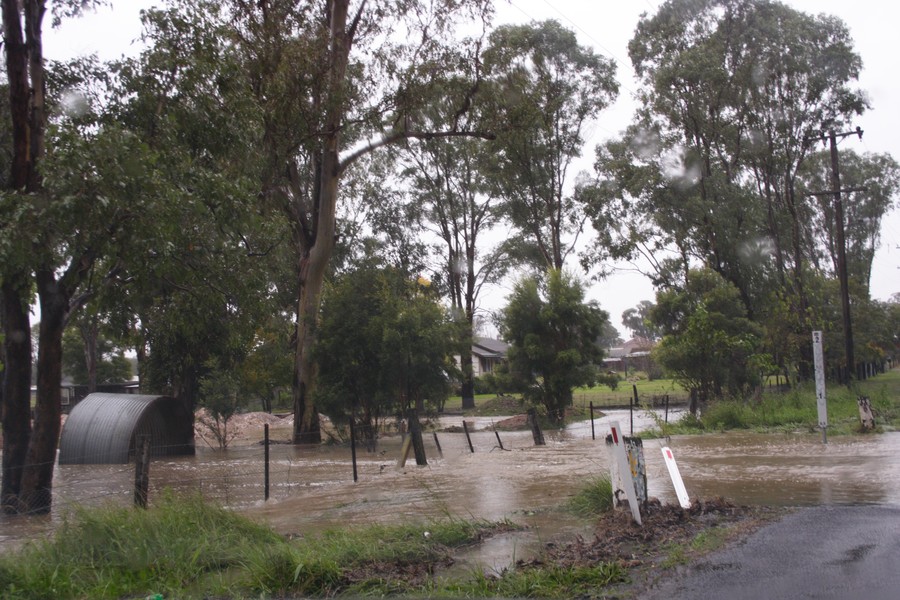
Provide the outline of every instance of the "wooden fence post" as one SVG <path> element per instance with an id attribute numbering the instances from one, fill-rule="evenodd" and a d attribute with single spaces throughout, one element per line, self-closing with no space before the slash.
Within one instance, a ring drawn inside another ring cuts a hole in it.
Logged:
<path id="1" fill-rule="evenodd" d="M 594 415 L 594 408 L 592 400 L 589 405 L 590 411 L 591 428 L 592 434 L 592 440 L 596 440 L 595 432 Z"/>
<path id="2" fill-rule="evenodd" d="M 529 408 L 527 411 L 527 421 L 531 428 L 535 445 L 545 445 L 545 441 L 538 422 L 535 408 Z"/>
<path id="3" fill-rule="evenodd" d="M 149 479 L 150 447 L 150 436 L 145 435 L 140 437 L 136 444 L 139 448 L 136 453 L 134 500 L 135 507 L 146 508 L 148 503 Z"/>
<path id="4" fill-rule="evenodd" d="M 471 453 L 474 453 L 474 448 L 471 439 L 467 424 L 465 420 L 463 420 L 462 423 L 463 428 L 467 441 L 469 448 Z"/>
<path id="5" fill-rule="evenodd" d="M 350 427 L 351 455 L 352 460 L 353 480 L 354 482 L 358 482 L 357 458 L 356 451 L 355 426 L 354 422 L 354 418 L 351 416 L 349 427 Z"/>
<path id="6" fill-rule="evenodd" d="M 443 454 L 441 446 L 436 431 L 433 432 L 433 438 L 440 458 L 443 458 Z"/>
<path id="7" fill-rule="evenodd" d="M 414 409 L 410 409 L 407 414 L 408 418 L 409 433 L 412 439 L 412 445 L 417 465 L 422 466 L 426 466 L 427 464 L 421 428 L 416 411 Z"/>
<path id="8" fill-rule="evenodd" d="M 268 501 L 270 493 L 270 449 L 269 426 L 267 422 L 264 426 L 264 500 Z"/>
<path id="9" fill-rule="evenodd" d="M 501 450 L 505 450 L 498 432 L 495 428 L 494 431 L 499 447 Z"/>

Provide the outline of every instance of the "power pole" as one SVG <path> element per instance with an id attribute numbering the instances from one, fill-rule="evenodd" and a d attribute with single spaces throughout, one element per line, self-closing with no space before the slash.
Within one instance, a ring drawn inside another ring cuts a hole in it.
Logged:
<path id="1" fill-rule="evenodd" d="M 833 195 L 834 201 L 837 254 L 837 267 L 842 305 L 845 346 L 845 356 L 847 368 L 847 380 L 848 386 L 855 374 L 855 364 L 851 318 L 848 274 L 846 258 L 845 228 L 843 204 L 841 197 L 841 192 L 867 191 L 866 187 L 841 189 L 837 143 L 837 139 L 855 135 L 862 139 L 863 130 L 859 127 L 852 131 L 837 133 L 832 129 L 828 134 L 827 139 L 830 146 L 831 162 L 831 176 L 832 190 L 827 192 L 817 192 L 809 195 Z M 816 136 L 808 136 L 804 141 L 808 143 L 810 139 L 827 140 L 824 132 Z"/>

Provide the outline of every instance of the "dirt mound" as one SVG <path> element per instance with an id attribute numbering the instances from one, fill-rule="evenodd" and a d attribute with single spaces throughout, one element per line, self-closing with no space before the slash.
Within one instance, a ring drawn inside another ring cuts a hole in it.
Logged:
<path id="1" fill-rule="evenodd" d="M 642 527 L 634 523 L 628 511 L 616 510 L 602 516 L 597 522 L 593 539 L 589 541 L 578 535 L 574 541 L 564 544 L 548 543 L 542 556 L 528 561 L 520 561 L 520 566 L 551 564 L 559 566 L 587 566 L 603 562 L 614 562 L 629 568 L 643 566 L 652 567 L 672 558 L 670 553 L 678 549 L 685 555 L 702 549 L 691 544 L 703 532 L 713 529 L 719 529 L 719 543 L 723 544 L 737 534 L 758 527 L 774 514 L 770 509 L 739 507 L 719 497 L 695 501 L 689 509 L 683 509 L 679 506 L 661 504 L 653 499 L 642 511 Z"/>
<path id="2" fill-rule="evenodd" d="M 257 428 L 262 429 L 265 424 L 272 426 L 285 427 L 293 427 L 293 416 L 289 414 L 287 415 L 281 415 L 264 412 L 249 412 L 236 415 L 233 417 L 235 424 L 245 429 Z"/>
<path id="3" fill-rule="evenodd" d="M 499 421 L 494 424 L 494 429 L 501 431 L 516 431 L 530 428 L 527 421 L 527 415 L 521 414 L 523 415 L 518 415 Z"/>

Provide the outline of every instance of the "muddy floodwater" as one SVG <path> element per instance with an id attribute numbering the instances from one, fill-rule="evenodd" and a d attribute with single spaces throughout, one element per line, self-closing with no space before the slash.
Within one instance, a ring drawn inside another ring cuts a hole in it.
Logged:
<path id="1" fill-rule="evenodd" d="M 196 456 L 152 461 L 150 499 L 167 487 L 180 492 L 194 491 L 274 527 L 279 533 L 303 535 L 335 526 L 422 521 L 451 517 L 467 519 L 508 519 L 530 526 L 525 533 L 490 540 L 470 559 L 488 567 L 500 568 L 556 536 L 586 531 L 589 525 L 556 510 L 588 480 L 609 470 L 604 440 L 611 420 L 617 420 L 626 433 L 632 426 L 628 411 L 612 411 L 594 422 L 595 441 L 589 421 L 575 424 L 562 431 L 545 431 L 546 446 L 534 447 L 530 432 L 500 432 L 500 440 L 489 430 L 492 418 L 468 419 L 475 453 L 470 452 L 464 433 L 438 433 L 441 454 L 431 433 L 425 435 L 428 466 L 417 466 L 412 458 L 399 469 L 400 436 L 383 437 L 374 453 L 358 450 L 358 483 L 353 481 L 350 449 L 342 446 L 299 447 L 283 444 L 271 446 L 269 501 L 263 501 L 263 449 L 258 445 L 237 447 L 223 452 L 199 447 Z M 666 444 L 673 450 L 690 497 L 723 496 L 739 504 L 802 505 L 858 503 L 900 504 L 900 432 L 877 435 L 832 437 L 823 445 L 819 435 L 806 433 L 787 435 L 744 433 L 713 434 L 644 441 L 650 495 L 671 503 L 677 502 L 659 449 Z M 16 547 L 24 541 L 48 534 L 74 505 L 128 504 L 132 501 L 133 465 L 70 465 L 56 467 L 54 512 L 49 516 L 33 518 L 0 518 L 0 550 Z M 649 414 L 634 413 L 634 433 L 654 424 Z M 461 418 L 445 417 L 439 426 L 460 425 Z M 287 437 L 289 432 L 274 430 L 272 438 Z"/>

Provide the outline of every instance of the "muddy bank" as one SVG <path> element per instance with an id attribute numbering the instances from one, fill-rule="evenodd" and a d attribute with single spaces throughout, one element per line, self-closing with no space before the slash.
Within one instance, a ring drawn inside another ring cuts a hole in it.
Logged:
<path id="1" fill-rule="evenodd" d="M 642 512 L 642 525 L 638 526 L 627 511 L 616 510 L 599 518 L 593 528 L 592 537 L 577 536 L 566 543 L 552 542 L 547 544 L 544 552 L 532 559 L 519 561 L 518 568 L 550 565 L 563 568 L 590 566 L 606 562 L 618 564 L 628 571 L 628 582 L 603 591 L 602 597 L 622 598 L 639 597 L 643 591 L 691 563 L 744 537 L 787 513 L 789 509 L 779 508 L 738 506 L 722 498 L 696 500 L 689 509 L 652 501 Z"/>

